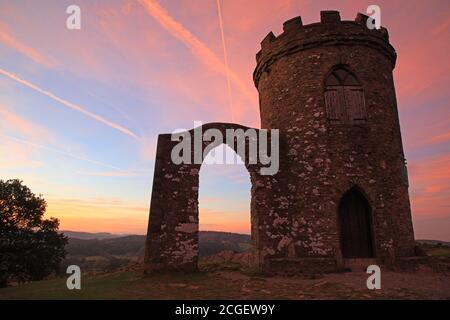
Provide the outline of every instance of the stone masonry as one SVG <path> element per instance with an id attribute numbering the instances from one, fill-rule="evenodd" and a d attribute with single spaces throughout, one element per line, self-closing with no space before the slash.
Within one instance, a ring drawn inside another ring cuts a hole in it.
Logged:
<path id="1" fill-rule="evenodd" d="M 251 165 L 244 159 L 251 178 L 251 228 L 254 247 L 252 264 L 260 270 L 272 273 L 288 269 L 300 272 L 321 271 L 336 271 L 345 259 L 362 257 L 376 259 L 379 263 L 414 255 L 414 236 L 412 226 L 406 169 L 400 130 L 393 76 L 397 53 L 390 44 L 387 29 L 371 30 L 366 27 L 367 16 L 358 13 L 355 21 L 341 21 L 338 11 L 322 11 L 320 23 L 303 25 L 300 16 L 285 22 L 283 26 L 284 32 L 276 37 L 271 31 L 262 42 L 254 74 L 254 81 L 259 94 L 261 121 L 261 129 L 280 129 L 280 168 L 277 174 L 270 176 L 260 175 L 258 165 Z M 171 150 L 176 142 L 171 141 L 170 134 L 160 134 L 158 141 L 146 250 L 145 263 L 147 272 L 166 270 L 197 270 L 198 255 L 198 176 L 200 165 L 190 164 L 175 165 L 170 161 Z M 202 130 L 211 129 L 246 128 L 236 124 L 212 123 L 203 126 Z"/>

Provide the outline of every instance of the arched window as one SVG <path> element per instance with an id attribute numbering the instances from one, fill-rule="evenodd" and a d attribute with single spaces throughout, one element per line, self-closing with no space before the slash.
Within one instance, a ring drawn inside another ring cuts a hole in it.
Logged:
<path id="1" fill-rule="evenodd" d="M 325 83 L 325 102 L 327 118 L 332 122 L 353 124 L 358 123 L 364 123 L 367 117 L 366 112 L 364 94 L 362 86 L 354 74 L 353 74 L 346 68 L 342 66 L 334 69 L 328 76 Z"/>

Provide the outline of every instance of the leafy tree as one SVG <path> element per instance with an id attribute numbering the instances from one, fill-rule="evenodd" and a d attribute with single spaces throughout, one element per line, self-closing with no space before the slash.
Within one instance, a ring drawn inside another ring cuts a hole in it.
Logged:
<path id="1" fill-rule="evenodd" d="M 60 263 L 65 257 L 65 246 L 68 240 L 62 233 L 58 233 L 59 223 L 58 219 L 53 218 L 47 219 L 43 218 L 47 205 L 41 195 L 37 196 L 19 180 L 15 179 L 6 181 L 0 180 L 0 287 L 7 285 L 8 280 L 13 280 L 21 282 L 35 280 L 40 280 L 57 270 Z"/>

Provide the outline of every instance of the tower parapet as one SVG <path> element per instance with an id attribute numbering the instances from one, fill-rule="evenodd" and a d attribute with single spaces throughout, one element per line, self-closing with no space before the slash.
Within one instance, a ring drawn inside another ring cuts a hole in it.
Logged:
<path id="1" fill-rule="evenodd" d="M 299 51 L 310 49 L 317 47 L 347 45 L 364 45 L 379 51 L 390 60 L 393 68 L 395 67 L 396 59 L 396 53 L 394 48 L 390 45 L 388 32 L 386 28 L 382 27 L 379 29 L 368 29 L 367 24 L 368 16 L 360 13 L 358 13 L 354 21 L 342 21 L 338 11 L 321 11 L 321 22 L 304 25 L 300 16 L 287 20 L 283 25 L 283 33 L 277 36 L 270 31 L 261 43 L 261 50 L 256 54 L 257 66 L 254 72 L 253 77 L 257 88 L 262 73 L 270 68 L 271 64 L 275 61 L 287 55 L 293 54 Z"/>

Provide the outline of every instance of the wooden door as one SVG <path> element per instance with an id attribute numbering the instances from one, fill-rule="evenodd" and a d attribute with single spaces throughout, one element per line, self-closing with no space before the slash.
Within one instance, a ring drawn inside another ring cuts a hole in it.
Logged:
<path id="1" fill-rule="evenodd" d="M 339 220 L 341 236 L 341 250 L 344 258 L 368 258 L 374 256 L 374 252 L 371 215 L 370 205 L 362 194 L 357 189 L 352 189 L 344 195 L 339 206 Z"/>

